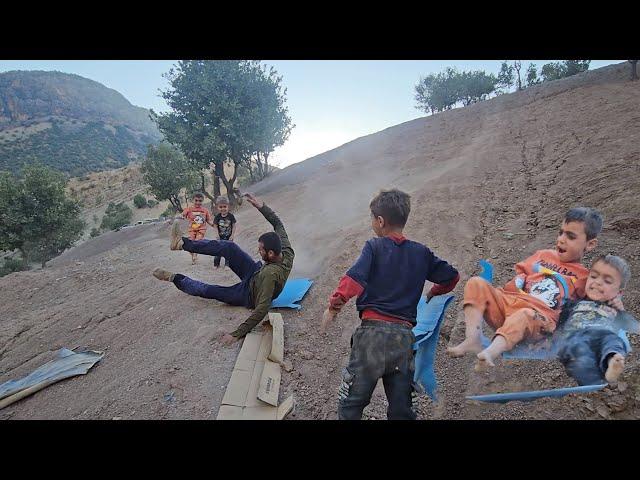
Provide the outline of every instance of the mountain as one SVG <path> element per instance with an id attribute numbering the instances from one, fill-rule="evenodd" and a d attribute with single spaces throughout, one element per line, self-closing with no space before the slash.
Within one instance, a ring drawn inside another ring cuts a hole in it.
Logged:
<path id="1" fill-rule="evenodd" d="M 0 170 L 19 171 L 24 165 L 38 161 L 74 176 L 90 172 L 121 167 L 145 152 L 147 144 L 156 143 L 162 138 L 154 122 L 150 119 L 148 110 L 133 105 L 120 93 L 99 83 L 77 75 L 51 71 L 12 71 L 0 73 Z"/>

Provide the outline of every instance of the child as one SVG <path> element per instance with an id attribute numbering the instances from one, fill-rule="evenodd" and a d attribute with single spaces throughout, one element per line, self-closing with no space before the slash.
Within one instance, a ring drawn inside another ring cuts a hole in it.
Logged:
<path id="1" fill-rule="evenodd" d="M 218 211 L 214 218 L 213 223 L 217 228 L 219 240 L 233 241 L 236 228 L 236 220 L 233 214 L 229 213 L 229 202 L 227 198 L 223 196 L 219 196 L 216 201 L 216 204 Z M 214 267 L 219 269 L 221 256 L 214 256 Z"/>
<path id="2" fill-rule="evenodd" d="M 201 193 L 196 193 L 193 198 L 194 206 L 184 209 L 182 213 L 182 218 L 187 218 L 190 222 L 190 226 L 188 232 L 188 236 L 190 240 L 200 240 L 204 239 L 206 231 L 206 224 L 214 225 L 211 221 L 211 215 L 208 209 L 202 205 L 204 200 L 204 195 Z M 191 253 L 192 259 L 192 265 L 196 264 L 197 253 Z"/>
<path id="3" fill-rule="evenodd" d="M 554 250 L 541 250 L 515 266 L 517 275 L 502 288 L 495 288 L 479 276 L 471 278 L 465 286 L 463 305 L 466 328 L 466 338 L 459 345 L 446 349 L 451 356 L 456 357 L 476 352 L 478 361 L 475 370 L 481 370 L 488 366 L 494 366 L 494 360 L 504 352 L 510 350 L 524 339 L 538 340 L 553 333 L 562 306 L 565 300 L 575 299 L 583 296 L 588 271 L 580 262 L 584 254 L 597 246 L 597 236 L 602 229 L 602 215 L 592 208 L 578 207 L 568 211 L 559 232 Z M 483 318 L 497 331 L 490 346 L 482 351 L 481 332 Z M 538 265 L 557 273 L 564 281 L 537 270 Z M 568 291 L 564 291 L 565 284 Z"/>
<path id="4" fill-rule="evenodd" d="M 458 271 L 445 261 L 438 258 L 425 246 L 404 237 L 403 232 L 410 210 L 410 195 L 394 189 L 380 192 L 370 203 L 373 230 L 378 237 L 367 241 L 359 258 L 340 281 L 338 287 L 329 300 L 329 307 L 324 313 L 321 331 L 325 329 L 346 302 L 353 296 L 357 296 L 356 306 L 362 322 L 352 337 L 350 361 L 343 372 L 343 380 L 339 392 L 338 419 L 361 419 L 363 410 L 369 403 L 378 379 L 382 377 L 388 404 L 387 419 L 415 419 L 416 415 L 412 408 L 412 396 L 414 369 L 413 343 L 416 341 L 411 329 L 416 325 L 417 306 L 426 280 L 436 283 L 427 295 L 427 298 L 452 291 L 459 279 Z"/>
<path id="5" fill-rule="evenodd" d="M 222 256 L 233 272 L 240 278 L 240 282 L 231 286 L 210 285 L 190 278 L 181 274 L 177 274 L 158 268 L 153 271 L 153 276 L 160 280 L 172 282 L 178 289 L 190 295 L 221 301 L 230 305 L 243 306 L 253 309 L 253 313 L 235 331 L 222 335 L 221 342 L 225 345 L 229 345 L 241 339 L 259 323 L 264 319 L 274 299 L 280 295 L 292 269 L 295 254 L 281 220 L 263 201 L 250 194 L 244 194 L 248 202 L 256 208 L 273 227 L 274 231 L 262 234 L 258 239 L 258 250 L 263 262 L 254 260 L 234 242 L 220 240 L 206 240 L 194 241 L 182 236 L 177 222 L 172 226 L 170 249 L 201 253 L 210 256 Z"/>
<path id="6" fill-rule="evenodd" d="M 624 342 L 618 335 L 620 329 L 639 333 L 638 322 L 630 315 L 625 312 L 619 299 L 630 277 L 629 265 L 621 258 L 610 254 L 597 259 L 593 264 L 586 282 L 586 299 L 575 302 L 571 302 L 564 307 L 559 320 L 560 346 L 558 357 L 563 364 L 567 373 L 577 381 L 579 385 L 591 385 L 617 381 L 624 368 L 626 350 Z"/>

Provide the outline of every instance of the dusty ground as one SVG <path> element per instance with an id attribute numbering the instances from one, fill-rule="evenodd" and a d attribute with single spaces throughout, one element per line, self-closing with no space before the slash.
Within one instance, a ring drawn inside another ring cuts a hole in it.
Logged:
<path id="1" fill-rule="evenodd" d="M 599 207 L 607 217 L 597 253 L 616 253 L 628 259 L 634 275 L 625 295 L 626 308 L 640 317 L 640 216 L 640 82 L 628 83 L 626 65 L 609 67 L 460 109 L 398 125 L 285 169 L 254 188 L 281 216 L 297 253 L 293 276 L 311 276 L 315 281 L 301 312 L 284 311 L 286 357 L 293 362 L 293 372 L 283 374 L 282 396 L 294 392 L 298 405 L 291 419 L 332 419 L 336 417 L 335 393 L 349 352 L 349 339 L 359 320 L 352 304 L 325 337 L 318 334 L 318 324 L 327 297 L 369 236 L 368 201 L 379 188 L 395 186 L 412 193 L 412 211 L 406 231 L 409 237 L 423 242 L 459 268 L 464 279 L 455 291 L 459 300 L 465 279 L 477 272 L 477 259 L 488 258 L 494 263 L 498 283 L 510 278 L 514 263 L 540 248 L 551 246 L 564 212 L 575 204 Z M 58 347 L 87 347 L 106 351 L 105 359 L 85 376 L 60 382 L 0 412 L 0 418 L 169 418 L 214 419 L 240 346 L 222 348 L 210 339 L 220 331 L 232 329 L 246 318 L 248 311 L 184 295 L 172 286 L 150 277 L 154 267 L 161 266 L 212 282 L 233 283 L 231 271 L 213 271 L 211 259 L 204 258 L 193 268 L 186 253 L 167 250 L 168 226 L 150 225 L 104 235 L 65 253 L 43 271 L 16 273 L 0 279 L 0 382 L 19 377 L 51 358 Z M 449 359 L 443 352 L 447 344 L 461 339 L 458 301 L 450 309 L 441 335 L 436 366 L 441 398 L 436 405 L 422 398 L 417 406 L 421 418 L 456 419 L 571 419 L 640 418 L 640 344 L 635 337 L 627 368 L 618 385 L 594 394 L 503 405 L 475 404 L 464 399 L 469 394 L 557 387 L 574 384 L 555 362 L 515 361 L 500 363 L 491 373 L 473 373 L 472 359 Z M 239 224 L 238 244 L 255 254 L 257 236 L 269 226 L 248 204 L 237 213 Z M 380 387 L 365 412 L 367 418 L 385 418 L 386 403 Z"/>

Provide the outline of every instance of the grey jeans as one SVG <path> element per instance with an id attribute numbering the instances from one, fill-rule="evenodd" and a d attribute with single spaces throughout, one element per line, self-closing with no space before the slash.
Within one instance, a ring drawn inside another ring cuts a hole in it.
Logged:
<path id="1" fill-rule="evenodd" d="M 410 327 L 381 321 L 364 320 L 352 336 L 351 343 L 352 348 L 349 363 L 343 371 L 343 378 L 339 390 L 338 418 L 342 420 L 361 420 L 363 410 L 370 402 L 372 394 L 379 379 L 382 378 L 385 391 L 388 401 L 387 418 L 391 420 L 416 420 L 416 415 L 412 408 L 412 398 L 414 370 L 414 352 L 412 347 L 415 338 Z"/>
<path id="2" fill-rule="evenodd" d="M 604 376 L 608 366 L 609 357 L 616 353 L 626 356 L 626 348 L 621 338 L 611 331 L 604 329 L 584 329 L 571 333 L 562 343 L 558 354 L 558 358 L 564 366 L 567 374 L 576 380 L 579 385 L 589 385 L 607 383 Z"/>

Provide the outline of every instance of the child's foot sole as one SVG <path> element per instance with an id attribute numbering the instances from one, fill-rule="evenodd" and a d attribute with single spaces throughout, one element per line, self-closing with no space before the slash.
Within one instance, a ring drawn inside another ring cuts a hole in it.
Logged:
<path id="1" fill-rule="evenodd" d="M 157 268 L 153 271 L 153 276 L 158 279 L 164 281 L 173 281 L 174 274 L 173 273 L 163 269 Z"/>
<path id="2" fill-rule="evenodd" d="M 623 356 L 617 352 L 610 358 L 608 363 L 608 367 L 605 374 L 605 378 L 609 383 L 617 381 L 623 370 L 625 361 Z"/>

